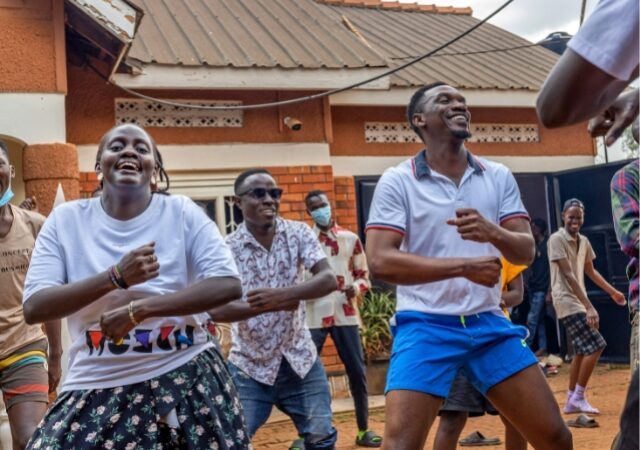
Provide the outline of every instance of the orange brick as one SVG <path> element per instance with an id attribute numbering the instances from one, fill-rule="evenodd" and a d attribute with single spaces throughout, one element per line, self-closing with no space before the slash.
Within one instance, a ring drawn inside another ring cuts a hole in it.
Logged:
<path id="1" fill-rule="evenodd" d="M 288 167 L 288 173 L 292 174 L 303 173 L 310 173 L 311 171 L 310 167 L 308 166 L 295 166 L 293 167 Z"/>
<path id="2" fill-rule="evenodd" d="M 293 184 L 288 186 L 288 192 L 293 193 L 306 193 L 312 190 L 312 185 L 304 184 L 305 183 L 301 183 L 297 184 Z"/>
<path id="3" fill-rule="evenodd" d="M 288 203 L 281 203 L 281 204 L 279 208 L 280 213 L 284 213 L 292 211 L 291 210 L 291 205 Z"/>
<path id="4" fill-rule="evenodd" d="M 267 170 L 273 175 L 284 175 L 289 173 L 288 167 L 268 167 Z"/>
<path id="5" fill-rule="evenodd" d="M 335 192 L 336 194 L 341 193 L 348 193 L 349 191 L 348 187 L 343 185 L 336 185 L 335 188 Z"/>
<path id="6" fill-rule="evenodd" d="M 304 201 L 304 194 L 300 193 L 290 193 L 285 190 L 286 194 L 283 194 L 282 200 L 283 204 L 285 202 Z"/>
<path id="7" fill-rule="evenodd" d="M 286 184 L 291 184 L 300 183 L 302 180 L 302 176 L 298 175 L 278 175 L 277 180 L 279 185 Z"/>
<path id="8" fill-rule="evenodd" d="M 305 174 L 304 176 L 303 174 L 302 181 L 305 183 L 312 183 L 323 182 L 327 181 L 326 176 L 325 174 L 308 174 L 310 175 Z"/>
<path id="9" fill-rule="evenodd" d="M 293 202 L 292 201 L 291 206 L 292 211 L 300 211 L 305 212 L 306 210 L 306 206 L 304 202 Z"/>
<path id="10" fill-rule="evenodd" d="M 324 190 L 322 191 L 328 192 L 333 191 L 334 187 L 332 183 L 315 183 L 311 185 L 313 190 Z"/>

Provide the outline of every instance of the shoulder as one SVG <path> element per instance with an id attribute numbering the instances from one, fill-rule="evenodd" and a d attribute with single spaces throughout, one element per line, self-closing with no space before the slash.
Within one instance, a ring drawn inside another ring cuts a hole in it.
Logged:
<path id="1" fill-rule="evenodd" d="M 14 218 L 24 223 L 33 225 L 38 228 L 40 228 L 46 219 L 43 215 L 37 212 L 32 211 L 28 210 L 12 205 L 11 206 L 11 210 L 14 216 Z"/>
<path id="2" fill-rule="evenodd" d="M 487 173 L 499 180 L 505 180 L 512 177 L 513 175 L 511 171 L 508 167 L 501 163 L 484 158 L 473 155 L 476 160 Z"/>
<path id="3" fill-rule="evenodd" d="M 395 166 L 387 168 L 383 173 L 379 181 L 394 181 L 411 180 L 412 177 L 415 178 L 415 167 L 414 162 L 412 157 L 403 161 L 399 164 Z"/>
<path id="4" fill-rule="evenodd" d="M 300 221 L 296 221 L 287 219 L 279 218 L 278 221 L 279 226 L 282 226 L 286 232 L 291 232 L 295 234 L 306 234 L 310 233 L 316 236 L 316 234 L 309 225 L 304 222 Z"/>
<path id="5" fill-rule="evenodd" d="M 636 159 L 615 172 L 614 176 L 612 177 L 611 184 L 612 189 L 624 189 L 629 183 L 638 185 L 638 179 L 640 171 L 640 159 Z"/>
<path id="6" fill-rule="evenodd" d="M 336 225 L 335 230 L 336 230 L 336 234 L 347 239 L 356 241 L 355 240 L 359 239 L 358 235 L 351 231 L 338 225 Z"/>

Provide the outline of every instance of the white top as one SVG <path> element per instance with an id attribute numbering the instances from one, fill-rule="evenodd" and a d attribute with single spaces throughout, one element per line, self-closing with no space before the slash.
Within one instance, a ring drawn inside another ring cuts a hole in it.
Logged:
<path id="1" fill-rule="evenodd" d="M 627 81 L 631 78 L 632 73 L 639 63 L 639 0 L 600 0 L 594 11 L 588 18 L 577 33 L 568 43 L 569 48 L 591 63 L 610 75 L 620 80 Z"/>
<path id="2" fill-rule="evenodd" d="M 190 200 L 183 196 L 153 195 L 150 205 L 142 214 L 128 221 L 119 221 L 105 214 L 99 199 L 82 200 L 66 203 L 56 208 L 48 218 L 38 237 L 27 276 L 24 294 L 24 303 L 35 293 L 45 288 L 77 282 L 104 271 L 130 251 L 154 240 L 156 253 L 160 267 L 160 276 L 132 288 L 154 296 L 179 291 L 198 281 L 212 277 L 239 276 L 232 256 L 214 223 Z M 143 322 L 131 331 L 121 346 L 107 340 L 100 330 L 99 320 L 103 312 L 120 306 L 99 300 L 68 317 L 68 327 L 72 342 L 69 352 L 69 370 L 61 391 L 108 388 L 142 382 L 166 373 L 186 363 L 211 345 L 204 327 L 208 319 L 207 313 L 178 317 L 154 318 Z"/>
<path id="3" fill-rule="evenodd" d="M 485 219 L 497 224 L 518 217 L 529 218 L 520 198 L 519 190 L 513 175 L 504 165 L 468 155 L 468 167 L 458 187 L 451 179 L 436 172 L 427 165 L 424 150 L 413 158 L 385 171 L 376 187 L 366 229 L 384 229 L 400 233 L 403 237 L 401 251 L 432 258 L 451 258 L 493 256 L 499 257 L 500 253 L 493 245 L 462 240 L 455 226 L 446 225 L 446 221 L 455 217 L 455 210 L 459 208 L 476 208 Z M 416 311 L 435 314 L 458 315 L 467 315 L 490 311 L 500 314 L 500 282 L 493 288 L 487 288 L 461 277 L 424 284 L 397 286 L 397 311 Z"/>

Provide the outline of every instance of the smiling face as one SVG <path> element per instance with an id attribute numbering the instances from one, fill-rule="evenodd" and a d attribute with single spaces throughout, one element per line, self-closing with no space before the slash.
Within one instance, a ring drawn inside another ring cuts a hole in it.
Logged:
<path id="1" fill-rule="evenodd" d="M 571 235 L 577 235 L 583 224 L 584 220 L 584 210 L 578 206 L 574 206 L 569 208 L 564 211 L 562 216 L 565 230 Z"/>
<path id="2" fill-rule="evenodd" d="M 0 199 L 11 185 L 11 179 L 15 176 L 15 172 L 14 167 L 10 163 L 8 156 L 3 149 L 0 149 Z"/>
<path id="3" fill-rule="evenodd" d="M 156 172 L 156 161 L 154 153 L 154 144 L 149 135 L 140 127 L 128 124 L 115 127 L 105 134 L 101 142 L 99 152 L 99 158 L 96 164 L 96 172 L 103 173 L 105 186 L 124 187 L 149 187 Z"/>
<path id="4" fill-rule="evenodd" d="M 431 89 L 425 92 L 422 102 L 418 106 L 412 120 L 414 125 L 420 129 L 426 134 L 435 138 L 439 137 L 450 136 L 460 139 L 466 139 L 472 136 L 469 129 L 471 116 L 466 104 L 466 99 L 454 88 L 447 85 L 443 85 Z"/>
<path id="5" fill-rule="evenodd" d="M 237 203 L 242 211 L 245 221 L 249 227 L 266 228 L 273 226 L 278 214 L 281 199 L 272 197 L 268 191 L 278 187 L 273 177 L 265 173 L 258 173 L 247 177 L 238 189 Z M 268 190 L 262 198 L 258 198 L 254 193 L 254 189 L 263 189 Z"/>

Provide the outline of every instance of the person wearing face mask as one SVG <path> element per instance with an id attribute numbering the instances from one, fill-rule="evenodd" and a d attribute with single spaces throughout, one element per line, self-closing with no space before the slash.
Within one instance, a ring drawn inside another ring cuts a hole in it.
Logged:
<path id="1" fill-rule="evenodd" d="M 367 447 L 381 447 L 382 438 L 368 428 L 368 399 L 366 373 L 363 351 L 359 333 L 360 319 L 358 309 L 358 301 L 370 289 L 369 274 L 366 257 L 360 240 L 356 234 L 337 225 L 333 217 L 330 203 L 325 192 L 317 190 L 307 193 L 305 200 L 307 211 L 315 223 L 314 230 L 337 278 L 338 289 L 323 298 L 307 303 L 307 322 L 319 354 L 329 333 L 336 346 L 340 358 L 344 364 L 354 402 L 358 429 L 356 445 Z"/>
<path id="2" fill-rule="evenodd" d="M 0 140 L 0 349 L 0 387 L 7 410 L 14 449 L 23 449 L 47 409 L 48 393 L 55 391 L 61 375 L 61 355 L 60 320 L 48 321 L 45 325 L 46 336 L 40 326 L 26 324 L 22 309 L 22 295 L 26 275 L 37 236 L 45 220 L 41 214 L 9 204 L 13 197 L 11 182 L 16 173 L 10 162 L 6 144 Z"/>

